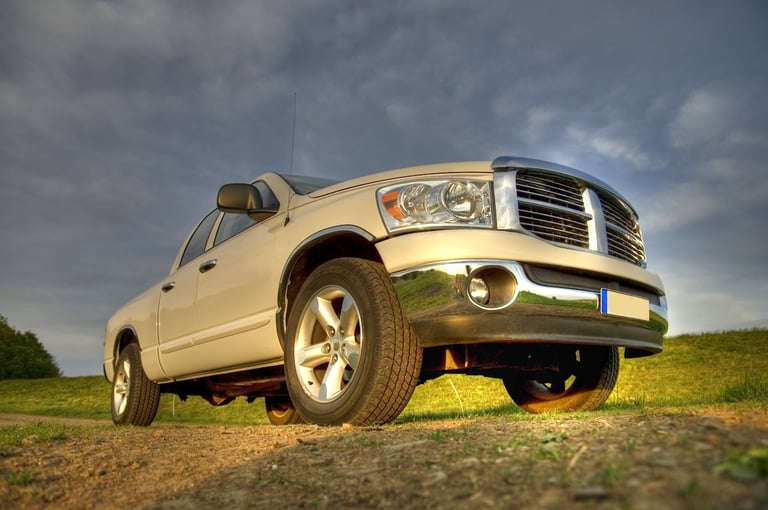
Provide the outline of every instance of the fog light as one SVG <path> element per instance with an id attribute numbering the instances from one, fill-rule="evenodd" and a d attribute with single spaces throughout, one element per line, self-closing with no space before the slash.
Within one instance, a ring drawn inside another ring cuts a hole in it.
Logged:
<path id="1" fill-rule="evenodd" d="M 517 289 L 517 282 L 514 276 L 508 269 L 498 266 L 484 266 L 476 269 L 468 275 L 467 293 L 471 302 L 482 309 L 489 310 L 498 310 L 508 306 L 515 300 Z"/>
<path id="2" fill-rule="evenodd" d="M 476 304 L 484 306 L 488 304 L 490 300 L 490 291 L 488 285 L 482 278 L 475 277 L 470 279 L 469 283 L 468 292 L 470 297 Z"/>

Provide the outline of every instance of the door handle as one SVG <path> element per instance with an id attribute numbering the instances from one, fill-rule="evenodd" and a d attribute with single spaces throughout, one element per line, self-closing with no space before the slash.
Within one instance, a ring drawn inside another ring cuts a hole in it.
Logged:
<path id="1" fill-rule="evenodd" d="M 168 292 L 174 288 L 176 284 L 175 285 L 175 281 L 171 281 L 162 285 L 161 290 L 164 292 Z"/>
<path id="2" fill-rule="evenodd" d="M 210 259 L 210 260 L 203 262 L 199 267 L 199 271 L 200 273 L 204 273 L 214 268 L 217 264 L 217 259 Z"/>

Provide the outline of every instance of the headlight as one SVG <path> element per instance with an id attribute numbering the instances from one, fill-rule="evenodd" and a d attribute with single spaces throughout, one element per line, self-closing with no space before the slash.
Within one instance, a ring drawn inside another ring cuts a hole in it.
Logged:
<path id="1" fill-rule="evenodd" d="M 433 180 L 404 183 L 379 189 L 377 195 L 381 214 L 389 231 L 429 227 L 450 226 L 472 226 L 489 228 L 493 226 L 490 185 L 488 181 L 453 179 L 451 180 Z"/>

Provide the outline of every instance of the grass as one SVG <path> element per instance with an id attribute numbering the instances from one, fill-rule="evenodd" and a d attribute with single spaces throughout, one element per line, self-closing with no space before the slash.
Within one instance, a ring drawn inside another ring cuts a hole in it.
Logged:
<path id="1" fill-rule="evenodd" d="M 8 456 L 8 447 L 21 445 L 26 441 L 38 442 L 43 441 L 51 441 L 64 440 L 76 435 L 82 435 L 85 431 L 85 427 L 72 426 L 57 424 L 53 424 L 33 423 L 33 424 L 21 426 L 16 425 L 0 427 L 0 457 Z"/>
<path id="2" fill-rule="evenodd" d="M 768 356 L 764 350 L 768 340 L 768 330 L 744 330 L 721 333 L 708 333 L 693 335 L 683 335 L 665 339 L 664 351 L 660 354 L 645 358 L 622 360 L 619 382 L 611 398 L 615 403 L 638 401 L 647 407 L 707 405 L 738 401 L 765 402 L 768 398 Z"/>
<path id="3" fill-rule="evenodd" d="M 25 470 L 19 473 L 14 472 L 8 473 L 7 479 L 10 486 L 25 486 L 30 484 L 33 480 L 31 472 L 29 470 Z"/>
<path id="4" fill-rule="evenodd" d="M 109 401 L 111 389 L 104 377 L 65 377 L 45 379 L 17 380 L 0 381 L 0 412 L 52 416 L 62 416 L 93 419 L 110 419 Z"/>
<path id="5" fill-rule="evenodd" d="M 732 452 L 726 460 L 717 464 L 713 468 L 714 473 L 725 472 L 733 477 L 741 480 L 750 481 L 762 477 L 768 477 L 768 446 L 761 448 L 754 448 L 745 452 Z"/>
<path id="6" fill-rule="evenodd" d="M 768 329 L 678 336 L 665 339 L 664 353 L 644 358 L 622 360 L 619 381 L 613 394 L 600 412 L 618 412 L 629 410 L 741 403 L 753 406 L 765 406 L 768 399 L 768 357 L 764 350 L 768 340 Z M 110 386 L 101 376 L 87 377 L 0 381 L 0 413 L 15 413 L 101 419 L 110 420 Z M 500 380 L 474 376 L 446 375 L 419 386 L 397 422 L 404 422 L 448 418 L 526 415 L 512 403 Z M 183 403 L 175 395 L 162 395 L 157 421 L 169 423 L 193 423 L 243 425 L 268 424 L 262 398 L 249 405 L 242 398 L 222 407 L 213 407 L 199 397 L 191 397 Z"/>
<path id="7" fill-rule="evenodd" d="M 111 385 L 101 376 L 84 377 L 0 381 L 0 412 L 48 416 L 56 416 L 94 419 L 111 420 L 110 403 Z M 161 398 L 157 419 L 164 422 L 242 424 L 256 425 L 269 423 L 264 410 L 263 399 L 258 399 L 255 403 L 250 405 L 243 399 L 238 399 L 227 406 L 215 407 L 198 397 L 191 397 L 184 403 L 176 395 L 164 394 Z"/>
<path id="8" fill-rule="evenodd" d="M 760 401 L 768 401 L 768 382 L 761 380 L 756 380 L 752 378 L 745 377 L 745 379 L 740 383 L 726 387 L 723 394 L 725 402 Z"/>

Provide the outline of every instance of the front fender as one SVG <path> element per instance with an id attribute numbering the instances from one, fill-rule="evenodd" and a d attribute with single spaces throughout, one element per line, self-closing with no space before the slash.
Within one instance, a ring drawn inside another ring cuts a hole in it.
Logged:
<path id="1" fill-rule="evenodd" d="M 114 368 L 120 350 L 127 342 L 134 341 L 138 343 L 141 353 L 143 368 L 148 378 L 156 382 L 167 378 L 160 365 L 158 355 L 158 322 L 157 315 L 160 293 L 160 284 L 157 284 L 132 300 L 117 311 L 109 320 L 105 331 L 103 368 L 106 379 L 111 382 L 114 375 Z"/>

